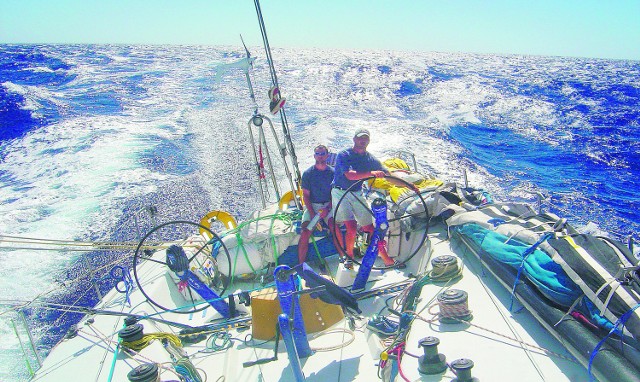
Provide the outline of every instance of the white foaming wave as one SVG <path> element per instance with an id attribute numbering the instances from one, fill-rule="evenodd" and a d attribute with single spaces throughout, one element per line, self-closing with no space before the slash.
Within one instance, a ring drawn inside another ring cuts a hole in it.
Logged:
<path id="1" fill-rule="evenodd" d="M 327 146 L 330 152 L 336 153 L 345 147 L 334 147 L 331 143 L 336 141 L 336 137 L 338 132 L 334 125 L 338 121 L 322 119 L 315 122 L 302 128 L 296 128 L 292 133 L 300 170 L 301 171 L 315 164 L 315 160 L 313 156 L 313 150 L 316 146 L 321 144 Z"/>
<path id="2" fill-rule="evenodd" d="M 136 153 L 152 142 L 141 141 L 129 132 L 131 123 L 125 120 L 110 117 L 99 119 L 80 119 L 50 126 L 29 134 L 19 141 L 14 142 L 5 157 L 5 167 L 15 181 L 0 188 L 0 233 L 42 238 L 73 240 L 81 238 L 87 234 L 90 225 L 93 231 L 112 226 L 122 213 L 114 209 L 116 200 L 134 197 L 149 190 L 147 180 L 163 180 L 166 176 L 138 167 Z M 22 251 L 27 258 L 33 254 L 28 251 Z M 41 266 L 48 266 L 46 261 Z"/>
<path id="3" fill-rule="evenodd" d="M 474 75 L 454 77 L 446 81 L 432 81 L 426 70 L 437 61 L 456 61 L 447 54 L 429 53 L 370 52 L 363 58 L 363 52 L 308 51 L 296 51 L 294 56 L 281 59 L 287 65 L 303 65 L 311 69 L 305 70 L 286 67 L 288 81 L 284 83 L 284 94 L 304 94 L 305 98 L 295 99 L 301 109 L 320 121 L 313 125 L 314 130 L 322 128 L 323 133 L 330 131 L 329 146 L 338 150 L 351 146 L 352 131 L 359 127 L 366 126 L 373 132 L 369 150 L 381 159 L 394 155 L 397 150 L 408 149 L 413 150 L 421 172 L 429 173 L 447 181 L 462 181 L 464 170 L 469 169 L 467 177 L 471 185 L 499 184 L 495 178 L 484 169 L 464 158 L 463 149 L 455 142 L 443 139 L 440 132 L 454 125 L 486 123 L 485 113 L 517 112 L 529 101 L 524 96 L 504 102 L 504 95 L 484 79 Z M 412 80 L 422 90 L 422 94 L 412 95 L 399 100 L 395 93 L 402 82 Z M 307 125 L 296 144 L 300 158 L 301 147 L 309 146 L 314 135 Z M 479 56 L 478 60 L 486 59 L 485 66 L 495 66 L 495 58 Z M 497 185 L 488 191 L 498 194 L 505 194 Z M 490 112 L 480 109 L 482 104 L 489 104 Z M 377 68 L 385 65 L 390 68 L 384 72 Z M 406 112 L 398 107 L 406 103 Z M 307 159 L 304 164 L 313 164 L 312 159 Z M 454 74 L 459 69 L 452 65 Z M 288 55 L 285 51 L 277 53 Z"/>
<path id="4" fill-rule="evenodd" d="M 36 73 L 54 73 L 57 71 L 47 67 L 32 67 L 30 68 L 24 68 L 19 70 L 24 71 L 28 71 Z"/>
<path id="5" fill-rule="evenodd" d="M 402 118 L 402 113 L 397 106 L 403 104 L 403 100 L 398 101 L 394 93 L 402 81 L 414 81 L 423 90 L 422 94 L 407 97 L 409 108 L 420 108 L 430 125 L 440 128 L 461 124 L 495 123 L 488 116 L 508 114 L 525 123 L 508 127 L 534 139 L 547 140 L 552 137 L 552 133 L 540 135 L 533 126 L 556 126 L 557 122 L 553 105 L 541 100 L 512 94 L 507 97 L 496 88 L 493 80 L 481 78 L 475 74 L 465 75 L 445 81 L 431 82 L 426 71 L 430 65 L 447 58 L 437 54 L 392 53 L 372 59 L 368 56 L 364 60 L 358 53 L 338 52 L 317 66 L 311 65 L 314 69 L 308 73 L 301 70 L 293 70 L 287 74 L 293 74 L 291 83 L 294 87 L 294 94 L 301 93 L 314 104 L 307 110 L 320 111 L 318 105 L 330 110 L 353 109 L 354 103 L 360 106 L 353 111 L 363 110 L 373 117 Z M 299 65 L 311 60 L 322 60 L 327 51 L 307 51 L 295 56 L 294 63 Z M 504 57 L 478 57 L 484 61 L 482 65 L 491 66 L 498 63 L 505 65 Z M 335 75 L 339 76 L 337 85 L 316 87 L 299 84 L 318 83 L 330 84 L 336 82 Z M 383 65 L 391 67 L 388 73 L 382 74 L 377 68 Z M 314 81 L 304 80 L 310 76 L 314 77 Z M 516 65 L 506 60 L 510 67 Z M 452 64 L 454 72 L 459 69 Z M 299 72 L 301 78 L 295 78 Z"/>
<path id="6" fill-rule="evenodd" d="M 477 115 L 479 109 L 478 105 L 483 102 L 492 97 L 491 93 L 483 90 L 470 91 L 470 84 L 466 81 L 460 79 L 456 79 L 442 83 L 435 83 L 429 91 L 429 96 L 420 100 L 418 103 L 426 115 L 430 116 L 431 120 L 441 127 L 450 127 L 456 125 L 472 123 L 473 124 L 482 122 Z"/>
<path id="7" fill-rule="evenodd" d="M 557 141 L 558 136 L 557 129 L 542 131 L 537 126 L 558 126 L 555 109 L 553 105 L 543 100 L 514 94 L 509 95 L 499 91 L 492 83 L 476 76 L 465 76 L 465 77 L 437 83 L 429 90 L 430 98 L 419 100 L 426 114 L 431 116 L 442 126 L 448 127 L 463 124 L 485 124 L 505 127 L 532 139 L 553 143 Z M 520 122 L 505 126 L 501 119 L 506 115 L 508 120 Z"/>
<path id="8" fill-rule="evenodd" d="M 21 109 L 31 111 L 32 117 L 39 117 L 43 108 L 43 101 L 49 102 L 60 107 L 66 104 L 63 98 L 65 96 L 61 92 L 53 91 L 41 86 L 29 85 L 20 85 L 7 81 L 0 84 L 9 92 L 23 96 L 24 102 L 20 107 Z"/>
<path id="9" fill-rule="evenodd" d="M 221 52 L 209 49 L 196 50 L 195 54 L 180 57 L 184 62 L 176 63 L 169 59 L 180 55 L 184 52 L 172 53 L 170 48 L 166 57 L 156 61 L 146 68 L 156 73 L 164 73 L 161 78 L 157 76 L 149 80 L 146 98 L 125 104 L 125 112 L 137 120 L 152 119 L 159 128 L 153 129 L 153 136 L 160 140 L 172 141 L 188 135 L 191 146 L 186 148 L 186 158 L 199 163 L 196 176 L 191 179 L 205 189 L 212 204 L 209 208 L 225 208 L 221 204 L 222 197 L 229 195 L 228 184 L 234 184 L 234 176 L 242 176 L 252 170 L 254 165 L 249 155 L 246 122 L 251 114 L 247 112 L 253 109 L 248 99 L 242 68 L 231 67 L 228 71 L 221 74 L 218 80 L 212 82 L 211 78 L 215 73 L 211 68 L 216 66 L 220 61 L 231 62 L 234 58 L 220 59 Z M 236 152 L 232 160 L 229 160 L 229 152 Z M 207 105 L 215 102 L 213 107 Z M 150 178 L 151 174 L 144 177 Z"/>
<path id="10" fill-rule="evenodd" d="M 576 229 L 580 232 L 584 234 L 588 234 L 601 237 L 611 237 L 610 233 L 602 229 L 597 223 L 589 221 L 585 224 L 581 226 L 577 226 Z"/>
<path id="11" fill-rule="evenodd" d="M 233 76 L 224 74 L 215 82 L 207 84 L 208 89 L 191 90 L 195 93 L 210 94 L 211 99 L 200 100 L 194 99 L 193 94 L 185 96 L 182 101 L 192 105 L 174 113 L 172 118 L 179 122 L 176 127 L 180 129 L 182 133 L 190 135 L 190 143 L 189 158 L 197 163 L 197 175 L 194 180 L 207 192 L 211 205 L 204 209 L 226 209 L 230 207 L 222 204 L 223 200 L 229 203 L 229 198 L 233 195 L 239 205 L 244 205 L 246 199 L 256 200 L 255 190 L 250 187 L 257 186 L 253 177 L 255 173 L 255 163 L 249 142 L 247 123 L 252 115 L 253 107 L 249 99 L 247 89 L 240 86 L 245 78 L 237 73 Z M 200 66 L 206 73 L 191 73 L 192 78 L 197 78 L 212 74 L 206 66 Z M 279 164 L 279 156 L 272 146 L 271 157 Z M 275 116 L 268 114 L 275 124 L 275 130 L 281 132 Z M 198 102 L 213 103 L 212 106 L 198 107 Z M 236 214 L 241 213 L 246 216 L 251 211 L 241 211 L 235 210 L 230 212 Z M 249 175 L 251 177 L 249 182 L 245 181 Z M 254 129 L 254 139 L 258 138 Z M 264 126 L 268 129 L 266 120 Z"/>
<path id="12" fill-rule="evenodd" d="M 428 165 L 426 172 L 435 172 L 446 169 L 446 163 L 460 149 L 432 136 L 431 128 L 442 125 L 433 122 L 433 116 L 426 114 L 415 120 L 408 120 L 398 105 L 396 94 L 401 82 L 409 78 L 416 80 L 424 76 L 419 60 L 414 55 L 398 53 L 389 54 L 372 52 L 375 58 L 363 57 L 361 52 L 299 50 L 290 58 L 291 52 L 285 51 L 277 52 L 287 57 L 282 60 L 286 66 L 287 77 L 281 81 L 283 94 L 291 98 L 304 93 L 304 98 L 295 98 L 296 110 L 304 110 L 305 115 L 297 117 L 302 120 L 312 118 L 317 122 L 296 131 L 294 138 L 302 168 L 313 163 L 311 156 L 305 157 L 302 153 L 311 151 L 315 144 L 324 143 L 334 150 L 339 151 L 352 145 L 352 134 L 357 128 L 365 126 L 371 130 L 372 136 L 369 150 L 381 159 L 394 155 L 399 150 L 426 145 L 439 152 L 435 161 L 431 156 L 432 152 L 416 153 L 418 162 Z M 457 120 L 475 121 L 472 111 L 459 108 Z M 387 65 L 392 69 L 384 74 L 378 67 Z M 451 120 L 450 113 L 445 113 L 446 120 Z M 420 98 L 413 96 L 412 101 Z"/>
<path id="13" fill-rule="evenodd" d="M 382 76 L 376 65 L 364 60 L 358 55 L 351 56 L 345 52 L 333 52 L 306 50 L 285 59 L 287 77 L 282 80 L 282 92 L 288 98 L 302 104 L 300 109 L 313 116 L 318 115 L 322 117 L 333 115 L 340 110 L 351 110 L 355 112 L 364 112 L 372 118 L 379 118 L 383 116 L 400 117 L 401 113 L 397 105 L 390 101 L 394 98 L 393 93 L 398 86 L 393 84 L 394 79 L 387 76 Z M 289 56 L 291 52 L 281 51 L 278 53 Z"/>
<path id="14" fill-rule="evenodd" d="M 614 157 L 608 157 L 604 151 L 598 151 L 594 150 L 587 145 L 586 145 L 582 153 L 587 157 L 597 163 L 603 164 L 613 169 L 622 169 L 631 167 L 629 163 L 623 159 L 621 159 Z"/>
<path id="15" fill-rule="evenodd" d="M 88 94 L 113 91 L 121 96 L 125 116 L 91 116 L 70 118 L 63 116 L 59 123 L 39 128 L 3 147 L 3 169 L 6 175 L 0 189 L 0 230 L 1 234 L 60 240 L 106 239 L 123 213 L 119 207 L 131 199 L 157 191 L 158 184 L 173 176 L 140 166 L 138 159 L 140 153 L 150 150 L 162 140 L 182 139 L 187 130 L 181 119 L 190 112 L 185 106 L 192 102 L 194 89 L 180 89 L 180 83 L 188 83 L 193 72 L 171 78 L 163 77 L 162 71 L 175 65 L 170 63 L 152 64 L 151 69 L 156 76 L 142 82 L 149 84 L 149 95 L 139 105 L 124 93 L 120 84 L 132 71 L 124 73 L 110 72 L 108 68 L 99 65 L 76 62 L 68 72 L 75 79 L 54 91 L 41 87 L 16 85 L 11 83 L 1 84 L 27 99 L 26 108 L 37 110 L 42 107 L 42 100 L 67 108 L 69 98 L 85 99 Z M 55 279 L 72 259 L 83 255 L 76 252 L 16 249 L 2 253 L 4 265 L 0 271 L 0 290 L 5 298 L 30 300 L 40 293 L 59 287 Z M 6 320 L 0 320 L 0 332 L 13 339 Z M 15 341 L 8 341 L 2 349 L 12 352 L 18 347 Z M 15 288 L 15 277 L 19 278 L 23 287 Z M 69 110 L 83 116 L 82 110 Z"/>

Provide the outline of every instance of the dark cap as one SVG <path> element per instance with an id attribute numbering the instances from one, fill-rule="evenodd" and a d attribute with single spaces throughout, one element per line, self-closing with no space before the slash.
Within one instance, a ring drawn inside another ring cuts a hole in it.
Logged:
<path id="1" fill-rule="evenodd" d="M 365 135 L 369 137 L 370 135 L 370 133 L 368 129 L 362 128 L 360 128 L 356 130 L 354 134 L 354 138 L 356 137 L 360 137 L 365 136 Z"/>

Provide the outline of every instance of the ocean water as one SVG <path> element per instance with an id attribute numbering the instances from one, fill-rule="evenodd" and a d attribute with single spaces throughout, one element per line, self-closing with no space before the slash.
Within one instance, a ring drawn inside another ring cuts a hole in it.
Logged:
<path id="1" fill-rule="evenodd" d="M 234 63 L 245 56 L 240 47 L 81 45 L 0 45 L 0 233 L 3 237 L 0 250 L 0 332 L 4 338 L 0 347 L 0 381 L 28 380 L 28 374 L 13 324 L 21 328 L 21 319 L 7 312 L 8 306 L 47 293 L 54 302 L 92 304 L 96 298 L 65 288 L 82 273 L 83 266 L 109 263 L 115 258 L 131 256 L 129 251 L 116 254 L 63 250 L 21 249 L 10 240 L 11 236 L 78 241 L 133 241 L 157 222 L 180 219 L 197 221 L 210 209 L 225 209 L 241 220 L 259 206 L 253 156 L 249 147 L 247 123 L 255 108 L 267 114 L 270 79 L 263 51 L 258 46 L 250 50 L 258 58 L 251 73 L 257 102 L 250 99 L 243 66 Z M 369 150 L 382 159 L 405 149 L 415 153 L 419 170 L 445 180 L 462 182 L 465 169 L 470 185 L 488 190 L 497 200 L 518 199 L 534 200 L 533 191 L 551 196 L 548 210 L 572 219 L 574 224 L 592 232 L 611 232 L 623 238 L 639 233 L 640 221 L 640 61 L 413 52 L 304 50 L 274 49 L 273 54 L 301 171 L 312 164 L 312 148 L 321 142 L 335 151 L 349 146 L 354 129 L 365 126 L 373 132 Z M 63 333 L 44 331 L 52 322 L 68 326 L 78 315 L 27 310 L 40 354 L 45 354 Z M 81 282 L 78 290 L 88 290 L 95 279 Z M 147 213 L 149 205 L 158 209 L 153 217 Z"/>

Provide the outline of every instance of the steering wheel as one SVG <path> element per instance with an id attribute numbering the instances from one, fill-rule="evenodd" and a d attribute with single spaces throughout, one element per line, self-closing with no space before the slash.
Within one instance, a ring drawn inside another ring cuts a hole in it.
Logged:
<path id="1" fill-rule="evenodd" d="M 390 175 L 385 175 L 384 179 L 390 179 L 399 184 L 401 184 L 408 188 L 410 192 L 404 194 L 396 203 L 398 205 L 410 198 L 418 197 L 422 205 L 423 209 L 420 213 L 409 214 L 405 212 L 400 216 L 396 216 L 388 219 L 389 226 L 393 222 L 400 221 L 403 219 L 409 219 L 414 216 L 427 215 L 427 206 L 421 194 L 415 191 L 412 184 L 400 178 Z M 332 234 L 334 238 L 337 238 L 336 234 L 342 234 L 335 231 L 339 230 L 336 218 L 337 213 L 346 196 L 351 192 L 359 190 L 364 182 L 375 178 L 374 175 L 360 180 L 350 186 L 341 197 L 333 210 L 334 228 Z M 419 244 L 410 255 L 403 259 L 401 263 L 406 263 L 418 253 L 426 241 L 428 230 L 428 225 L 424 230 L 420 239 Z M 338 245 L 341 254 L 346 254 L 346 240 L 342 240 L 342 244 L 339 240 L 334 240 L 334 244 Z M 370 212 L 375 224 L 374 214 L 368 203 L 364 203 L 359 197 L 355 199 Z M 400 264 L 395 264 L 387 266 L 374 266 L 373 269 L 390 269 L 398 266 Z M 387 230 L 387 237 L 384 238 L 387 242 L 390 235 L 390 230 Z M 352 260 L 358 265 L 362 264 L 355 258 Z M 403 234 L 401 229 L 400 234 Z"/>
<path id="2" fill-rule="evenodd" d="M 222 296 L 227 289 L 231 272 L 231 263 L 229 253 L 221 238 L 207 227 L 188 221 L 171 221 L 155 227 L 142 238 L 136 249 L 133 260 L 133 273 L 137 286 L 150 303 L 163 310 L 186 314 L 202 311 L 211 305 L 196 300 L 198 295 L 187 282 L 179 279 L 171 270 L 174 265 L 167 262 L 166 248 L 171 247 L 181 253 L 184 268 L 196 275 L 199 279 L 218 295 Z M 220 271 L 217 260 L 218 256 L 226 256 L 228 269 L 226 273 Z M 193 232 L 201 232 L 201 236 L 193 236 Z M 153 291 L 153 296 L 145 290 Z"/>

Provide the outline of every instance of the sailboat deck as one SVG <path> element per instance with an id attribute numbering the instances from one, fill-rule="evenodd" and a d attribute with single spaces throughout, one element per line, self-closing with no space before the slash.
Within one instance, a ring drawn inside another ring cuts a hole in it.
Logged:
<path id="1" fill-rule="evenodd" d="M 585 368 L 575 362 L 566 349 L 555 339 L 515 300 L 513 309 L 516 313 L 509 312 L 510 292 L 499 284 L 465 248 L 453 247 L 442 226 L 431 228 L 424 256 L 415 256 L 402 271 L 396 270 L 387 272 L 378 280 L 367 284 L 366 290 L 405 281 L 408 275 L 416 274 L 430 267 L 430 259 L 444 254 L 455 255 L 462 268 L 462 277 L 448 282 L 426 284 L 422 289 L 416 309 L 417 318 L 411 323 L 397 379 L 437 381 L 455 378 L 452 369 L 431 376 L 419 373 L 417 356 L 425 354 L 418 341 L 429 336 L 439 338 L 438 352 L 444 355 L 448 363 L 463 358 L 473 360 L 472 375 L 480 380 L 511 381 L 516 378 L 522 381 L 576 381 L 588 379 Z M 161 365 L 161 380 L 175 380 L 179 378 L 169 366 L 171 358 L 159 340 L 132 356 L 118 348 L 118 332 L 124 325 L 124 316 L 97 314 L 88 316 L 79 323 L 77 337 L 72 340 L 64 340 L 54 348 L 34 380 L 61 380 L 71 375 L 82 375 L 84 380 L 127 380 L 127 373 L 142 363 L 155 363 Z M 369 318 L 385 310 L 385 304 L 392 306 L 392 294 L 359 300 L 363 313 L 350 324 L 349 319 L 343 319 L 325 331 L 308 335 L 314 354 L 301 361 L 303 373 L 308 381 L 378 381 L 380 356 L 387 344 L 365 326 Z M 250 340 L 250 328 L 224 330 L 218 338 L 184 345 L 184 351 L 203 379 L 209 381 L 295 381 L 284 344 L 280 342 L 276 360 L 245 367 L 242 363 L 271 358 L 274 354 L 274 341 Z M 209 308 L 192 314 L 160 313 L 136 290 L 131 295 L 131 308 L 123 305 L 123 295 L 113 290 L 96 309 L 144 315 L 193 326 L 215 323 L 221 321 L 218 313 Z M 468 322 L 443 323 L 437 320 L 437 295 L 448 289 L 464 290 L 468 295 L 468 306 L 473 318 Z M 142 320 L 145 333 L 162 332 L 177 333 L 178 329 L 158 321 Z M 335 255 L 327 259 L 333 275 L 339 264 Z M 164 275 L 155 274 L 156 282 L 163 282 Z M 241 287 L 246 290 L 257 286 L 248 283 Z"/>

